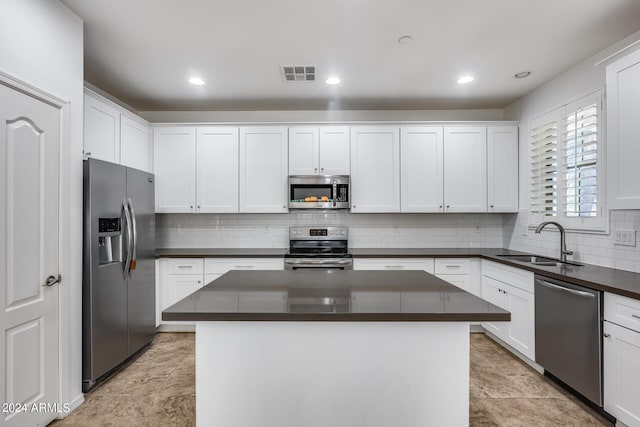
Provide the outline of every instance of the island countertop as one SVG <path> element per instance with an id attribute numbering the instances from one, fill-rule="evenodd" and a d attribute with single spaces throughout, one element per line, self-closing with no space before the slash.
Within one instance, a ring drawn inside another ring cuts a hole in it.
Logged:
<path id="1" fill-rule="evenodd" d="M 423 271 L 249 271 L 233 270 L 163 311 L 162 318 L 169 321 L 340 321 L 344 322 L 379 321 L 434 321 L 439 322 L 510 321 L 510 313 L 447 282 Z"/>

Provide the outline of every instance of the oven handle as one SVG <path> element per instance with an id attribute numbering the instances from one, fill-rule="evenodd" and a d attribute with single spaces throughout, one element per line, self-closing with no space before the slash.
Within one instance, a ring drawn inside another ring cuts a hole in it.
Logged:
<path id="1" fill-rule="evenodd" d="M 352 259 L 324 259 L 320 260 L 306 259 L 302 260 L 294 259 L 285 259 L 285 264 L 294 265 L 325 265 L 329 264 L 334 265 L 347 265 L 352 263 Z"/>
<path id="2" fill-rule="evenodd" d="M 558 290 L 574 295 L 585 298 L 595 298 L 594 294 L 588 292 L 576 290 L 553 284 L 543 280 L 538 279 L 538 283 L 546 287 Z"/>

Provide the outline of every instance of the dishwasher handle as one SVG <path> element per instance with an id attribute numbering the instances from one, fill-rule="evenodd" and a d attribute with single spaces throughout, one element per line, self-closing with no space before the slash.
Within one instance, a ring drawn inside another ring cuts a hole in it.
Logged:
<path id="1" fill-rule="evenodd" d="M 594 294 L 589 292 L 572 289 L 557 285 L 546 281 L 541 279 L 537 279 L 538 283 L 546 287 L 558 290 L 577 296 L 584 298 L 594 298 L 597 296 Z"/>

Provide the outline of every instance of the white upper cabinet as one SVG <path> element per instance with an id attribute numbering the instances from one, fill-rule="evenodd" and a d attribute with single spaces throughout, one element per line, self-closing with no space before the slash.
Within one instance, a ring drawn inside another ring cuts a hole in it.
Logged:
<path id="1" fill-rule="evenodd" d="M 401 212 L 443 212 L 444 187 L 443 182 L 443 128 L 436 126 L 418 126 L 414 127 L 402 127 L 401 132 Z"/>
<path id="2" fill-rule="evenodd" d="M 121 107 L 85 88 L 84 99 L 84 156 L 120 164 L 149 172 L 153 171 L 152 161 L 153 157 L 153 151 L 150 125 L 146 121 Z"/>
<path id="3" fill-rule="evenodd" d="M 129 117 L 123 114 L 120 118 L 120 163 L 123 165 L 149 172 L 153 171 L 152 160 L 152 141 L 150 128 L 147 124 Z"/>
<path id="4" fill-rule="evenodd" d="M 487 207 L 487 127 L 444 127 L 444 181 L 445 195 L 444 200 L 445 212 L 487 212 Z"/>
<path id="5" fill-rule="evenodd" d="M 319 158 L 320 174 L 329 175 L 350 175 L 350 128 L 347 126 L 326 126 L 320 128 L 320 137 Z"/>
<path id="6" fill-rule="evenodd" d="M 212 126 L 197 128 L 196 145 L 196 208 L 198 213 L 233 213 L 238 212 L 238 175 L 239 143 L 239 132 L 237 127 Z"/>
<path id="7" fill-rule="evenodd" d="M 488 212 L 518 212 L 518 126 L 489 126 L 487 130 L 487 194 Z"/>
<path id="8" fill-rule="evenodd" d="M 400 212 L 400 157 L 399 128 L 395 126 L 357 126 L 351 128 L 351 213 L 384 212 Z"/>
<path id="9" fill-rule="evenodd" d="M 638 168 L 638 159 L 640 159 L 640 144 L 638 140 L 640 136 L 640 122 L 639 118 L 640 104 L 640 51 L 636 51 L 607 66 L 606 71 L 607 111 L 607 209 L 640 209 L 640 168 Z"/>
<path id="10" fill-rule="evenodd" d="M 160 127 L 154 129 L 154 155 L 156 206 L 156 213 L 181 213 L 196 212 L 196 185 L 195 181 L 196 157 L 196 133 L 194 127 Z"/>
<path id="11" fill-rule="evenodd" d="M 349 126 L 326 126 L 322 127 L 289 127 L 289 175 L 349 175 L 350 169 Z"/>
<path id="12" fill-rule="evenodd" d="M 282 126 L 266 126 L 264 127 L 244 127 L 240 128 L 239 196 L 240 194 L 239 208 L 240 212 L 267 213 L 278 213 L 287 212 L 288 147 L 287 128 Z"/>
<path id="13" fill-rule="evenodd" d="M 84 152 L 85 156 L 102 160 L 114 163 L 120 163 L 120 111 L 112 105 L 104 100 L 93 95 L 85 92 L 84 99 Z"/>

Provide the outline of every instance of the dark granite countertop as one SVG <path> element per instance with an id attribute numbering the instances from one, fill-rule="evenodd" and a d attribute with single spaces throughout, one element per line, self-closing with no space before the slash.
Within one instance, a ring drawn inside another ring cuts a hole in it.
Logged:
<path id="1" fill-rule="evenodd" d="M 231 271 L 163 311 L 162 318 L 168 321 L 384 321 L 510 321 L 510 313 L 498 307 L 423 271 Z"/>
<path id="2" fill-rule="evenodd" d="M 155 250 L 156 258 L 170 257 L 172 258 L 229 257 L 237 258 L 246 257 L 250 258 L 269 257 L 283 257 L 289 248 L 159 248 Z"/>
<path id="3" fill-rule="evenodd" d="M 593 289 L 605 291 L 633 298 L 640 299 L 640 274 L 632 272 L 588 264 L 581 266 L 568 265 L 556 267 L 534 265 L 503 258 L 499 255 L 522 254 L 527 253 L 501 248 L 349 248 L 354 258 L 427 257 L 439 258 L 448 257 L 477 257 L 528 270 L 534 273 L 588 287 Z M 217 249 L 156 249 L 156 257 L 282 257 L 288 248 L 266 249 L 253 249 L 249 248 L 231 249 L 221 248 Z"/>

